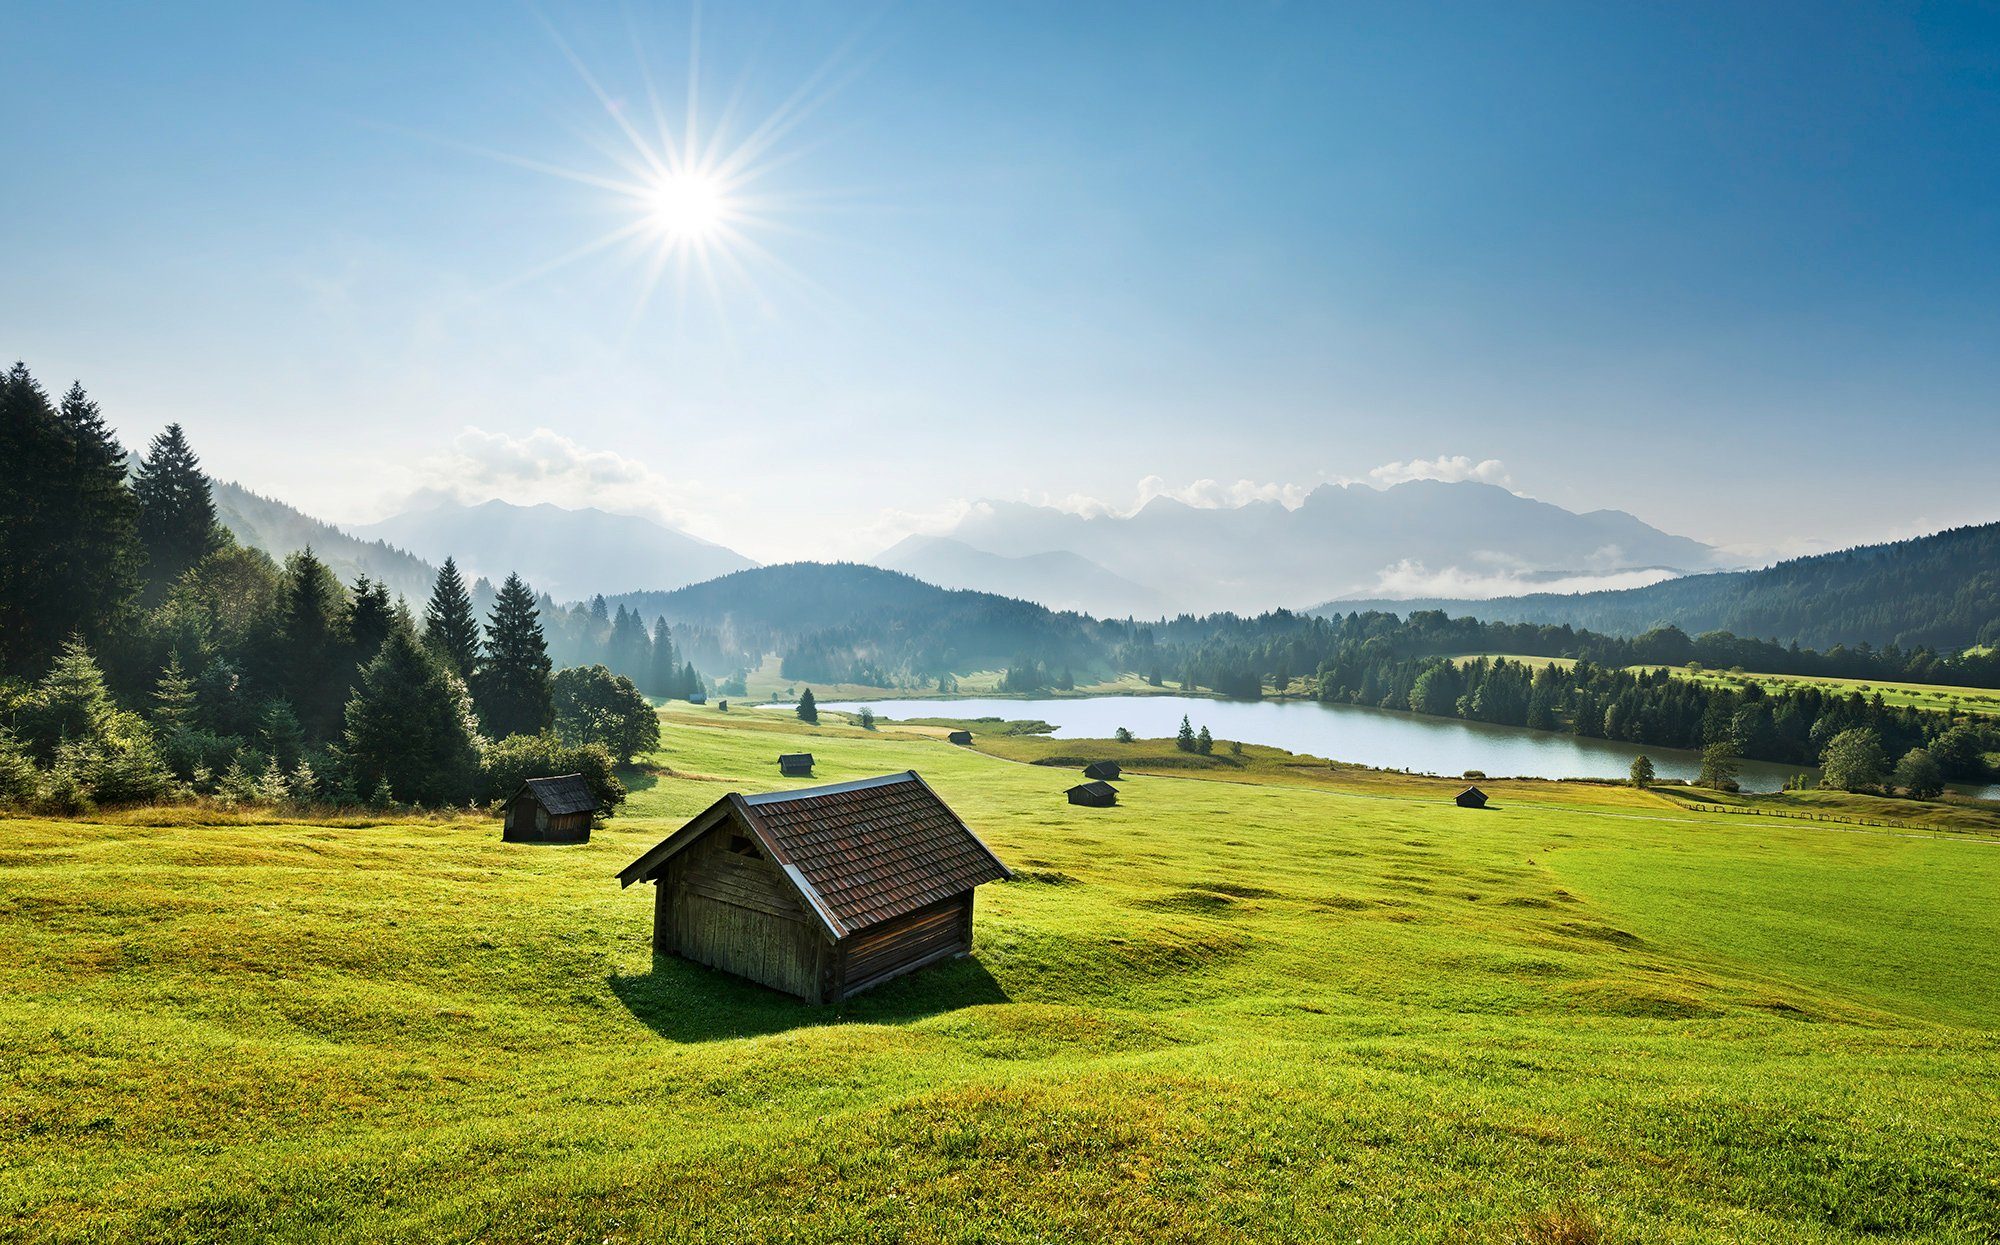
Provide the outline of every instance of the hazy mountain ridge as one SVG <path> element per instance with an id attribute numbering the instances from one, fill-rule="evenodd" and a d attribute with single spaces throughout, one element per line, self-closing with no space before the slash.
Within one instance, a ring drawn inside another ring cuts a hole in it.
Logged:
<path id="1" fill-rule="evenodd" d="M 359 537 L 385 539 L 436 561 L 452 555 L 468 576 L 482 576 L 498 582 L 510 573 L 518 573 L 538 591 L 560 600 L 581 600 L 599 594 L 675 588 L 756 566 L 755 562 L 728 549 L 645 518 L 587 508 L 570 509 L 545 503 L 525 507 L 497 499 L 472 506 L 445 501 L 352 529 Z"/>
<path id="2" fill-rule="evenodd" d="M 1204 508 L 1156 496 L 1131 515 L 1083 515 L 1022 502 L 986 501 L 942 537 L 969 551 L 1015 562 L 997 564 L 965 555 L 925 568 L 948 571 L 969 586 L 1073 603 L 1101 614 L 1134 613 L 1112 598 L 1137 590 L 1172 612 L 1245 611 L 1434 582 L 1476 582 L 1511 592 L 1528 576 L 1597 577 L 1657 569 L 1674 574 L 1715 569 L 1723 557 L 1706 544 L 1660 531 L 1619 510 L 1572 511 L 1481 482 L 1414 481 L 1379 490 L 1365 485 L 1321 485 L 1295 509 L 1267 500 L 1230 508 Z M 1023 559 L 1069 554 L 1105 572 L 1107 593 L 1093 597 L 1089 582 L 1029 582 Z M 912 561 L 906 542 L 872 560 L 885 565 Z"/>
<path id="3" fill-rule="evenodd" d="M 976 590 L 1031 600 L 1056 610 L 1073 610 L 1111 616 L 1157 617 L 1170 611 L 1169 602 L 1161 594 L 1122 577 L 1080 555 L 1064 550 L 1019 556 L 989 553 L 948 537 L 914 535 L 875 557 L 873 564 L 905 573 L 944 588 Z"/>
<path id="4" fill-rule="evenodd" d="M 1100 622 L 1080 614 L 1054 611 L 1036 603 L 983 592 L 945 589 L 902 573 L 864 564 L 799 562 L 753 568 L 671 591 L 629 593 L 607 598 L 607 605 L 718 633 L 726 645 L 747 654 L 780 653 L 788 677 L 864 682 L 884 671 L 903 669 L 928 673 L 1002 667 L 1024 654 L 1083 668 L 1102 664 L 1106 646 Z"/>
<path id="5" fill-rule="evenodd" d="M 352 584 L 360 574 L 387 584 L 391 591 L 417 604 L 427 599 L 434 585 L 436 570 L 432 564 L 385 541 L 363 539 L 275 499 L 260 495 L 237 483 L 210 478 L 211 491 L 218 519 L 244 546 L 258 549 L 279 560 L 308 547 L 345 583 Z"/>
<path id="6" fill-rule="evenodd" d="M 1717 630 L 1814 648 L 1860 644 L 1932 647 L 1946 652 L 2000 641 L 2000 522 L 1948 530 L 1923 537 L 1795 559 L 1761 569 L 1689 576 L 1642 588 L 1577 594 L 1542 593 L 1487 600 L 1442 598 L 1328 601 L 1311 611 L 1325 616 L 1374 609 L 1402 614 L 1430 608 L 1489 621 L 1566 624 L 1612 635 L 1635 635 L 1669 623 L 1693 634 Z"/>

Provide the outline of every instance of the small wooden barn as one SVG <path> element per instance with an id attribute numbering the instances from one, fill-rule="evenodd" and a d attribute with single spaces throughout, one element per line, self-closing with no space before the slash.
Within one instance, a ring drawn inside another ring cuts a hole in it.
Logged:
<path id="1" fill-rule="evenodd" d="M 948 742 L 955 745 L 971 745 L 973 736 L 969 730 L 954 730 L 948 733 Z"/>
<path id="2" fill-rule="evenodd" d="M 1117 801 L 1117 790 L 1108 783 L 1101 781 L 1091 781 L 1071 787 L 1066 792 L 1070 804 L 1091 807 L 1113 807 Z"/>
<path id="3" fill-rule="evenodd" d="M 1013 875 L 913 770 L 876 778 L 758 795 L 729 794 L 619 873 L 621 885 L 655 882 L 654 948 L 820 1003 L 837 1001 L 934 963 L 970 952 L 974 889 Z"/>
<path id="4" fill-rule="evenodd" d="M 557 776 L 527 779 L 517 793 L 506 802 L 503 813 L 503 841 L 541 843 L 583 843 L 588 841 L 593 822 L 601 806 L 581 773 Z"/>
<path id="5" fill-rule="evenodd" d="M 1455 802 L 1459 807 L 1470 808 L 1485 808 L 1488 796 L 1476 786 L 1469 786 L 1455 797 Z"/>
<path id="6" fill-rule="evenodd" d="M 1116 761 L 1102 760 L 1087 765 L 1083 771 L 1085 777 L 1092 780 L 1109 782 L 1118 780 L 1122 773 L 1120 765 Z"/>
<path id="7" fill-rule="evenodd" d="M 780 754 L 778 761 L 781 774 L 790 777 L 808 777 L 812 775 L 814 764 L 814 759 L 811 753 Z"/>

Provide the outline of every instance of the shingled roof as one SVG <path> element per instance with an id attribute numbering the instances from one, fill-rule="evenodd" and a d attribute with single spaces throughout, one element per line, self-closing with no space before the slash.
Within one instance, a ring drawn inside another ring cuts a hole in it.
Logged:
<path id="1" fill-rule="evenodd" d="M 732 793 L 619 873 L 622 886 L 652 878 L 670 858 L 728 815 L 748 829 L 834 939 L 841 938 L 1012 874 L 913 770 L 870 779 L 748 796 Z"/>
<path id="2" fill-rule="evenodd" d="M 598 811 L 599 803 L 581 774 L 574 774 L 526 779 L 523 789 L 529 791 L 549 814 L 556 815 Z"/>

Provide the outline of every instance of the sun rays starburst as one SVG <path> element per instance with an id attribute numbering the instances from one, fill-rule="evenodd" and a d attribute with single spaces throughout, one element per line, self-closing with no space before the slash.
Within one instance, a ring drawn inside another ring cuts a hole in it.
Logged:
<path id="1" fill-rule="evenodd" d="M 741 121 L 748 77 L 747 70 L 712 119 L 704 113 L 699 10 L 688 29 L 685 95 L 677 111 L 665 106 L 638 32 L 627 20 L 639 89 L 629 99 L 614 92 L 552 24 L 539 19 L 550 39 L 601 109 L 600 120 L 584 138 L 605 161 L 595 172 L 455 142 L 448 145 L 605 193 L 620 222 L 502 283 L 504 287 L 535 281 L 585 259 L 610 252 L 623 256 L 639 277 L 627 331 L 638 327 L 669 284 L 677 320 L 686 315 L 692 295 L 701 294 L 721 319 L 731 295 L 740 295 L 765 314 L 773 309 L 772 287 L 781 287 L 824 309 L 836 300 L 758 239 L 762 236 L 810 236 L 793 217 L 809 203 L 826 200 L 770 190 L 767 181 L 775 170 L 794 161 L 801 150 L 793 139 L 798 128 L 860 72 L 847 63 L 852 42 L 835 51 L 773 111 L 752 125 Z"/>

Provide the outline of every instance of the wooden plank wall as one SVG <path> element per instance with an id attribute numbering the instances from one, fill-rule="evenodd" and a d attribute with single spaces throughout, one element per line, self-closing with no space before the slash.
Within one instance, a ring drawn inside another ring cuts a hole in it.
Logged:
<path id="1" fill-rule="evenodd" d="M 942 957 L 969 952 L 971 943 L 973 892 L 968 891 L 858 934 L 841 944 L 841 997 L 847 997 Z"/>
<path id="2" fill-rule="evenodd" d="M 830 950 L 819 927 L 810 921 L 772 865 L 759 857 L 729 852 L 726 846 L 735 828 L 727 821 L 673 859 L 661 881 L 661 906 L 656 909 L 656 948 L 807 998 L 820 998 L 822 970 Z"/>

